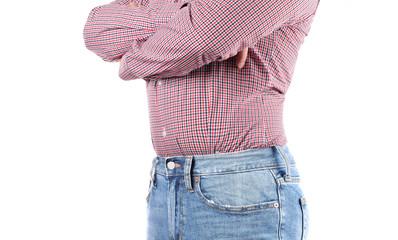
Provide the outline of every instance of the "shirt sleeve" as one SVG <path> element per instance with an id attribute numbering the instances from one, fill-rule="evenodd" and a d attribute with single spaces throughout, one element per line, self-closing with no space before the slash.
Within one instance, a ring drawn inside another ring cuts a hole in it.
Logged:
<path id="1" fill-rule="evenodd" d="M 138 3 L 136 4 L 142 5 L 148 7 L 148 6 L 150 2 L 149 0 L 131 0 L 131 2 Z M 130 0 L 122 0 L 124 1 L 128 1 Z"/>
<path id="2" fill-rule="evenodd" d="M 127 6 L 131 0 L 117 0 L 108 4 L 99 6 L 93 9 L 89 15 L 83 31 L 83 35 L 86 47 L 98 55 L 105 61 L 110 62 L 120 58 L 133 46 L 134 42 L 143 42 L 156 31 L 159 26 L 166 23 L 179 10 L 177 5 L 164 2 L 159 2 L 149 5 L 147 0 L 134 0 L 134 2 L 147 4 L 136 7 Z"/>
<path id="3" fill-rule="evenodd" d="M 120 78 L 127 80 L 142 78 L 160 78 L 184 76 L 206 64 L 210 63 L 230 54 L 238 52 L 247 47 L 251 47 L 259 40 L 281 27 L 297 23 L 311 17 L 316 11 L 319 0 L 246 0 L 242 1 L 224 0 L 196 0 L 188 3 L 174 3 L 182 7 L 167 24 L 160 26 L 154 34 L 141 44 L 134 43 L 131 48 L 122 58 L 119 73 Z"/>

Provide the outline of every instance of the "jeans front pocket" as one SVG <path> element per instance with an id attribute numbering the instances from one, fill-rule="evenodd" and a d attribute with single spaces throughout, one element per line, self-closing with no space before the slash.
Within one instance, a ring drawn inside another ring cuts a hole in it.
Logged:
<path id="1" fill-rule="evenodd" d="M 300 203 L 302 214 L 302 233 L 301 240 L 305 240 L 307 239 L 308 231 L 308 219 L 309 221 L 308 212 L 307 201 L 305 197 L 301 197 L 303 198 L 300 198 Z"/>
<path id="2" fill-rule="evenodd" d="M 198 198 L 206 205 L 211 208 L 222 211 L 233 212 L 245 212 L 268 208 L 279 208 L 278 195 L 278 188 L 277 183 L 272 173 L 267 169 L 233 172 L 227 172 L 196 176 L 195 179 L 195 188 Z"/>

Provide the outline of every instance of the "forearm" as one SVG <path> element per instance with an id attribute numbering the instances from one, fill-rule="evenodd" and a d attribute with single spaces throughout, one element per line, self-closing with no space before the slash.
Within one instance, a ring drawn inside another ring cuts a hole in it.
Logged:
<path id="1" fill-rule="evenodd" d="M 148 0 L 134 0 L 134 2 L 145 3 L 148 7 L 143 6 L 133 7 L 129 6 L 129 0 L 118 0 L 109 4 L 98 6 L 91 11 L 88 18 L 83 31 L 83 35 L 86 47 L 98 55 L 105 61 L 113 61 L 122 57 L 134 44 L 143 42 L 156 31 L 158 27 L 166 23 L 175 13 L 178 9 L 172 6 L 168 3 L 161 2 L 148 5 Z"/>
<path id="2" fill-rule="evenodd" d="M 122 79 L 127 80 L 149 77 L 160 78 L 183 76 L 194 70 L 219 59 L 232 52 L 237 52 L 247 47 L 253 46 L 259 39 L 268 35 L 279 28 L 302 21 L 315 14 L 318 0 L 250 0 L 239 2 L 228 0 L 195 0 L 177 12 L 175 16 L 166 24 L 159 27 L 159 29 L 142 44 L 134 43 L 129 51 L 122 57 L 119 74 Z M 184 3 L 175 3 L 181 6 Z"/>

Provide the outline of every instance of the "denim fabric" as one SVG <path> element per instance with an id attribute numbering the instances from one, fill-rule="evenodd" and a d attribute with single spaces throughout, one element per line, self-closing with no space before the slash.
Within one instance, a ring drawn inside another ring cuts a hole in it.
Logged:
<path id="1" fill-rule="evenodd" d="M 237 152 L 206 155 L 163 157 L 155 157 L 153 161 L 147 203 L 147 240 L 184 239 L 190 240 L 229 239 L 296 240 L 306 240 L 308 230 L 308 210 L 307 203 L 300 185 L 300 176 L 292 155 L 286 145 L 267 148 L 251 149 Z"/>

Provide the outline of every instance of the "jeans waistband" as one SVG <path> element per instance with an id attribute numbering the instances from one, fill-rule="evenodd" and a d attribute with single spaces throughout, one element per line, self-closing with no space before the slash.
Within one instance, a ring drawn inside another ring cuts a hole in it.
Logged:
<path id="1" fill-rule="evenodd" d="M 192 176 L 223 173 L 228 172 L 232 172 L 247 171 L 251 170 L 281 167 L 286 167 L 286 174 L 285 178 L 288 182 L 290 179 L 290 166 L 295 164 L 294 159 L 287 145 L 279 146 L 263 148 L 251 149 L 236 152 L 211 154 L 207 155 L 197 155 L 183 156 L 161 157 L 158 156 L 153 159 L 151 173 L 151 179 L 153 183 L 153 187 L 156 188 L 155 178 L 156 174 L 159 174 L 167 176 L 183 176 L 188 189 L 192 191 L 191 180 Z"/>

